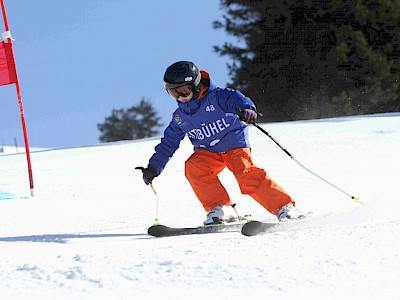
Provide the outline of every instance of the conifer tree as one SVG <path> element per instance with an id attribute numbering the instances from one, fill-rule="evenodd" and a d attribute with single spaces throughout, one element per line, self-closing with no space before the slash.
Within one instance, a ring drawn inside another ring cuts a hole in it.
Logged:
<path id="1" fill-rule="evenodd" d="M 315 118 L 400 110 L 399 82 L 400 44 L 399 45 L 400 0 L 352 1 L 334 1 L 258 0 L 221 0 L 221 6 L 227 11 L 223 21 L 214 21 L 214 28 L 222 29 L 239 40 L 239 44 L 225 43 L 221 46 L 215 46 L 215 51 L 221 55 L 228 55 L 233 61 L 228 67 L 232 82 L 227 85 L 239 89 L 256 103 L 259 111 L 263 113 L 265 121 L 276 121 Z"/>
<path id="2" fill-rule="evenodd" d="M 157 127 L 161 126 L 160 119 L 149 101 L 147 101 L 143 98 L 137 106 L 133 106 L 128 109 L 113 109 L 111 115 L 105 119 L 105 123 L 97 124 L 98 129 L 101 133 L 99 140 L 102 142 L 110 142 L 124 140 L 140 139 L 154 136 L 159 133 Z"/>

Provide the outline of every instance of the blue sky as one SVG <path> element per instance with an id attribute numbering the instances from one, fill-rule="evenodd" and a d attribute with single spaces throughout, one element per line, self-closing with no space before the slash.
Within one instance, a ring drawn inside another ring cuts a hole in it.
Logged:
<path id="1" fill-rule="evenodd" d="M 98 123 L 102 123 L 114 108 L 128 108 L 139 103 L 143 97 L 151 102 L 166 126 L 177 103 L 164 91 L 162 80 L 165 69 L 175 61 L 188 60 L 195 62 L 200 69 L 207 70 L 218 85 L 225 86 L 230 80 L 227 69 L 228 57 L 221 57 L 213 51 L 213 45 L 221 45 L 227 41 L 236 41 L 222 30 L 213 30 L 212 21 L 222 19 L 223 11 L 218 0 L 197 1 L 191 0 L 63 0 L 17 1 L 5 0 L 10 29 L 14 40 L 14 49 L 21 88 L 30 146 L 58 148 L 90 145 L 99 143 Z M 13 145 L 15 136 L 19 145 L 23 147 L 23 136 L 15 85 L 0 86 L 0 145 Z M 0 30 L 4 31 L 3 21 Z"/>

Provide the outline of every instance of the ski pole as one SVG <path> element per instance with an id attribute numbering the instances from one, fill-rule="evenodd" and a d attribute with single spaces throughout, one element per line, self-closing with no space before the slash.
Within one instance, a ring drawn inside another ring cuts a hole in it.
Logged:
<path id="1" fill-rule="evenodd" d="M 155 189 L 154 188 L 152 183 L 150 182 L 149 184 L 155 196 L 156 202 L 155 215 L 154 224 L 159 224 L 158 216 L 159 206 L 159 198 Z M 137 169 L 143 172 L 146 169 L 143 167 L 137 167 L 134 169 Z"/>
<path id="2" fill-rule="evenodd" d="M 349 197 L 351 197 L 355 203 L 358 203 L 365 204 L 360 201 L 358 197 L 353 196 L 337 186 L 322 177 L 306 167 L 296 159 L 294 158 L 292 154 L 274 139 L 269 133 L 256 123 L 252 124 L 266 135 L 282 150 L 295 162 L 301 167 L 305 170 L 321 180 L 336 189 Z"/>
<path id="3" fill-rule="evenodd" d="M 152 183 L 149 184 L 154 194 L 156 199 L 156 203 L 155 214 L 154 224 L 159 224 L 158 216 L 159 206 L 159 198 L 155 189 L 154 188 Z"/>

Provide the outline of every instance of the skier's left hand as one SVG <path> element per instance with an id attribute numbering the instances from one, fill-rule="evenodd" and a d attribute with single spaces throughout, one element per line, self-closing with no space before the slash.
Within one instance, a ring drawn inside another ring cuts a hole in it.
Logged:
<path id="1" fill-rule="evenodd" d="M 242 110 L 237 112 L 238 116 L 239 114 L 239 119 L 245 122 L 247 123 L 245 124 L 250 124 L 254 123 L 257 117 L 257 112 L 251 109 L 244 109 Z"/>

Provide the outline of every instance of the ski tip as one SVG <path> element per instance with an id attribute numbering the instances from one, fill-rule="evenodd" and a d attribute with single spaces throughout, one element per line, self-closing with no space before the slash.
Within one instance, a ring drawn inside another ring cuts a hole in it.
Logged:
<path id="1" fill-rule="evenodd" d="M 242 226 L 241 233 L 246 236 L 253 236 L 258 234 L 262 231 L 263 223 L 259 221 L 254 220 L 250 220 L 252 221 L 249 221 Z"/>
<path id="2" fill-rule="evenodd" d="M 161 227 L 165 227 L 163 225 L 159 224 L 153 224 L 155 225 L 150 226 L 147 231 L 148 234 L 155 237 L 162 237 L 162 233 L 161 235 L 159 228 Z"/>

